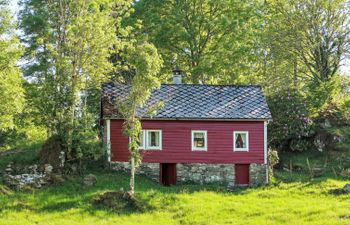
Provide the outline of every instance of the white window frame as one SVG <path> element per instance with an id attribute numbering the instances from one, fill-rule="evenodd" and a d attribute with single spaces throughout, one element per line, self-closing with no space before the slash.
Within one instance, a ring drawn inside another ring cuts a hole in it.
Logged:
<path id="1" fill-rule="evenodd" d="M 191 133 L 191 141 L 192 151 L 207 151 L 208 147 L 207 132 L 206 130 L 192 130 Z M 196 133 L 204 133 L 204 141 L 205 145 L 204 148 L 195 147 L 194 144 L 194 134 Z"/>
<path id="2" fill-rule="evenodd" d="M 233 151 L 236 152 L 248 152 L 249 150 L 249 132 L 247 131 L 234 131 L 233 134 Z M 238 134 L 241 133 L 242 135 L 242 133 L 246 134 L 246 138 L 247 138 L 246 148 L 236 148 L 236 134 Z"/>
<path id="3" fill-rule="evenodd" d="M 162 150 L 162 130 L 145 130 L 145 134 L 144 138 L 145 142 L 145 150 Z M 148 140 L 148 136 L 149 132 L 159 132 L 159 147 L 155 147 L 149 146 Z"/>

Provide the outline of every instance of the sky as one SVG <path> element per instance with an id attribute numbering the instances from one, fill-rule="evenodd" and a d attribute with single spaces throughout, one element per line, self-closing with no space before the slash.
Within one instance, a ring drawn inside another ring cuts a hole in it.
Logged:
<path id="1" fill-rule="evenodd" d="M 350 76 L 350 58 L 346 58 L 345 61 L 344 59 L 340 68 L 340 72 L 343 74 Z M 17 15 L 19 10 L 18 5 L 18 0 L 9 0 L 10 4 L 10 7 L 12 11 L 15 14 L 13 15 Z"/>

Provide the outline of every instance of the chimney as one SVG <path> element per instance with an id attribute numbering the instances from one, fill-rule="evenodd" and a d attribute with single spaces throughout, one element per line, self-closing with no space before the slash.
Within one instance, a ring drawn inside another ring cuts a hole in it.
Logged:
<path id="1" fill-rule="evenodd" d="M 182 84 L 182 71 L 176 66 L 173 70 L 173 84 Z"/>

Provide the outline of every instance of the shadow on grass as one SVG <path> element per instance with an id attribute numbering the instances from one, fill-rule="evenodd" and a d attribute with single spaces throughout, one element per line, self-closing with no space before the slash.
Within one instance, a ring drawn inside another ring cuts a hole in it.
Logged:
<path id="1" fill-rule="evenodd" d="M 161 210 L 175 206 L 181 197 L 176 194 L 188 194 L 190 195 L 202 192 L 213 192 L 216 194 L 229 195 L 243 195 L 256 190 L 263 189 L 269 189 L 274 186 L 279 186 L 279 182 L 266 186 L 255 188 L 236 188 L 231 191 L 227 191 L 225 186 L 216 184 L 210 185 L 186 184 L 179 184 L 174 186 L 166 187 L 145 177 L 141 176 L 136 176 L 136 195 L 143 209 L 138 211 L 128 207 L 116 210 L 107 206 L 93 204 L 93 199 L 107 192 L 114 192 L 122 190 L 128 190 L 129 180 L 129 174 L 119 172 L 101 171 L 88 171 L 87 173 L 93 172 L 97 177 L 98 181 L 96 185 L 92 187 L 84 187 L 82 184 L 82 177 L 76 176 L 71 176 L 63 185 L 51 186 L 47 187 L 40 190 L 36 190 L 29 194 L 27 193 L 16 192 L 12 195 L 10 195 L 2 208 L 19 211 L 22 210 L 28 210 L 40 213 L 45 212 L 64 212 L 72 209 L 76 209 L 82 213 L 87 213 L 99 217 L 105 215 L 97 212 L 115 213 L 123 215 L 138 214 L 155 210 Z M 295 188 L 302 189 L 326 181 L 327 177 L 311 180 L 303 175 L 286 179 L 289 185 L 284 188 Z M 287 175 L 276 172 L 277 177 L 282 177 Z M 153 201 L 157 202 L 153 204 L 149 204 Z M 20 205 L 14 203 L 22 202 Z M 285 182 L 283 178 L 281 183 Z"/>
<path id="2" fill-rule="evenodd" d="M 72 201 L 54 202 L 44 206 L 38 209 L 39 212 L 44 212 L 42 211 L 50 212 L 54 212 L 65 211 L 74 208 L 78 207 L 80 205 L 75 201 L 74 200 Z"/>
<path id="3" fill-rule="evenodd" d="M 205 185 L 183 184 L 167 187 L 161 185 L 145 177 L 141 176 L 136 176 L 136 195 L 142 210 L 135 210 L 131 207 L 123 207 L 117 210 L 107 206 L 93 204 L 95 198 L 107 192 L 115 192 L 121 189 L 128 190 L 129 180 L 129 174 L 120 172 L 98 171 L 89 171 L 97 175 L 98 181 L 96 185 L 92 187 L 84 187 L 82 184 L 82 176 L 70 177 L 64 184 L 55 186 L 49 186 L 39 190 L 35 190 L 31 193 L 17 192 L 12 196 L 9 196 L 6 204 L 4 208 L 17 211 L 26 210 L 34 211 L 38 213 L 47 212 L 62 212 L 73 209 L 99 217 L 98 211 L 104 211 L 108 213 L 129 214 L 137 214 L 173 206 L 178 200 L 177 194 L 193 194 L 204 191 L 213 192 L 220 194 L 241 194 L 250 189 L 240 188 L 235 189 L 231 192 L 227 192 L 224 186 L 216 185 Z M 13 204 L 19 201 L 23 202 L 23 207 Z M 157 204 L 152 205 L 148 203 L 156 199 Z"/>

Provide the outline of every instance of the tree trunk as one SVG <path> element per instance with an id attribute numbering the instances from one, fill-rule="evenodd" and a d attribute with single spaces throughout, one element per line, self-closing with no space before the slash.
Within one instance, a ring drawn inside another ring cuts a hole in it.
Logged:
<path id="1" fill-rule="evenodd" d="M 131 158 L 131 163 L 130 161 L 131 167 L 130 172 L 131 170 L 130 185 L 130 192 L 129 190 L 130 195 L 134 196 L 132 195 L 134 195 L 135 179 L 135 160 L 133 155 Z"/>

